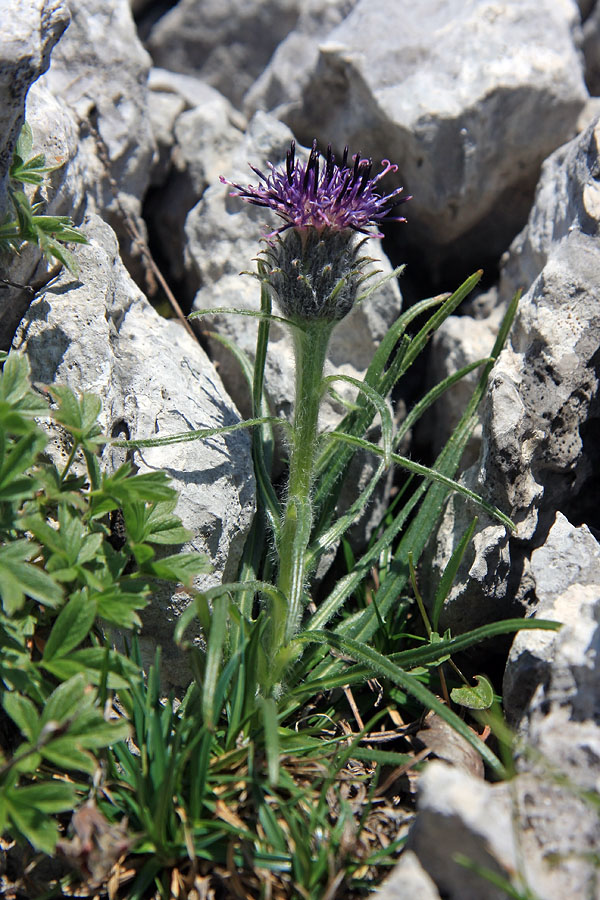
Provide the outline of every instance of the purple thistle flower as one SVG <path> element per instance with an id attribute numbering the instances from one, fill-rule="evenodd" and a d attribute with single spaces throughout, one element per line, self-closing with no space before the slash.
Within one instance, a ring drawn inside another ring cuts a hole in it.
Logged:
<path id="1" fill-rule="evenodd" d="M 377 226 L 383 221 L 407 221 L 402 217 L 393 217 L 389 215 L 393 208 L 412 198 L 399 196 L 404 188 L 398 188 L 389 194 L 379 194 L 376 189 L 379 181 L 387 174 L 399 169 L 388 160 L 382 160 L 382 172 L 371 178 L 372 164 L 371 159 L 361 159 L 360 152 L 354 156 L 352 165 L 348 165 L 348 147 L 345 148 L 341 163 L 337 163 L 329 144 L 324 167 L 320 170 L 319 154 L 315 139 L 306 165 L 295 158 L 295 140 L 287 152 L 285 170 L 279 170 L 269 162 L 270 174 L 266 175 L 254 166 L 250 166 L 263 184 L 243 186 L 220 177 L 221 182 L 236 188 L 230 195 L 240 197 L 255 205 L 271 209 L 284 220 L 284 224 L 266 237 L 271 238 L 291 228 L 300 229 L 312 228 L 340 231 L 348 229 L 375 237 L 383 237 L 382 233 L 367 231 L 368 226 Z"/>

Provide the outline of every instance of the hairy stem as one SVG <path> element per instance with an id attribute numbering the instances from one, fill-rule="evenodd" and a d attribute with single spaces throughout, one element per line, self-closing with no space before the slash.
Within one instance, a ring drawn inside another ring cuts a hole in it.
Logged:
<path id="1" fill-rule="evenodd" d="M 318 417 L 322 393 L 323 371 L 327 348 L 334 323 L 326 320 L 313 320 L 293 329 L 296 370 L 296 390 L 294 418 L 289 447 L 289 476 L 287 500 L 282 522 L 278 549 L 279 563 L 278 588 L 287 600 L 286 608 L 272 609 L 270 625 L 270 656 L 274 663 L 273 678 L 276 684 L 287 661 L 286 649 L 297 632 L 302 612 L 305 583 L 307 550 L 312 526 L 311 490 L 314 472 L 318 432 Z M 279 656 L 279 663 L 274 662 Z"/>

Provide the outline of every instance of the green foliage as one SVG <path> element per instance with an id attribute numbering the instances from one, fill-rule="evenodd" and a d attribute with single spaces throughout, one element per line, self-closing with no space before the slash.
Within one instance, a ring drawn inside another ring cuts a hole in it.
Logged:
<path id="1" fill-rule="evenodd" d="M 38 187 L 43 184 L 45 176 L 62 166 L 47 166 L 44 154 L 31 155 L 33 151 L 33 138 L 30 126 L 24 122 L 15 150 L 9 172 L 8 194 L 12 209 L 0 224 L 0 252 L 12 251 L 18 252 L 25 243 L 37 245 L 49 262 L 58 261 L 74 274 L 78 272 L 76 260 L 64 244 L 73 243 L 87 243 L 87 239 L 68 216 L 52 216 L 40 214 L 45 204 L 41 201 L 32 203 L 22 187 L 26 184 Z"/>
<path id="2" fill-rule="evenodd" d="M 332 737 L 329 728 L 342 719 L 338 704 L 328 702 L 342 686 L 362 692 L 370 677 L 377 677 L 388 706 L 402 705 L 402 717 L 419 716 L 423 707 L 433 711 L 481 756 L 493 778 L 506 777 L 505 765 L 463 717 L 465 709 L 488 709 L 495 695 L 485 676 L 476 676 L 476 687 L 455 666 L 452 655 L 488 638 L 524 628 L 557 628 L 556 623 L 516 620 L 492 623 L 458 637 L 438 633 L 440 614 L 476 525 L 475 519 L 451 557 L 435 594 L 431 625 L 416 583 L 416 565 L 451 490 L 510 528 L 513 523 L 499 510 L 454 480 L 486 387 L 488 374 L 502 347 L 517 307 L 514 298 L 490 357 L 468 366 L 430 390 L 395 432 L 388 408 L 390 392 L 423 350 L 432 332 L 451 314 L 479 281 L 479 272 L 451 295 L 422 302 L 399 318 L 379 347 L 347 415 L 333 433 L 317 434 L 318 400 L 335 379 L 323 378 L 320 362 L 328 335 L 298 335 L 299 323 L 285 323 L 294 329 L 297 356 L 301 418 L 290 425 L 270 416 L 264 392 L 264 371 L 270 323 L 276 321 L 266 289 L 262 293 L 254 367 L 239 348 L 221 336 L 241 366 L 253 397 L 252 418 L 238 425 L 119 444 L 150 446 L 206 437 L 251 426 L 259 507 L 241 561 L 238 580 L 198 593 L 177 624 L 175 636 L 188 657 L 194 680 L 180 706 L 160 699 L 155 665 L 148 678 L 119 693 L 134 728 L 135 753 L 123 742 L 110 751 L 113 805 L 105 815 L 126 814 L 144 836 L 136 851 L 147 856 L 130 894 L 136 900 L 153 885 L 157 896 L 168 896 L 169 878 L 165 869 L 173 859 L 205 860 L 209 867 L 234 866 L 252 878 L 252 867 L 283 884 L 284 896 L 333 897 L 343 883 L 365 890 L 371 885 L 356 875 L 372 864 L 380 871 L 393 862 L 402 840 L 372 854 L 364 866 L 358 845 L 370 801 L 359 818 L 336 794 L 350 757 L 374 763 L 377 769 L 363 780 L 374 793 L 382 767 L 412 765 L 410 756 Z M 452 437 L 430 469 L 396 453 L 407 432 L 448 389 L 478 366 L 483 370 L 472 397 Z M 405 480 L 373 539 L 363 553 L 356 553 L 344 536 L 361 515 L 390 462 L 404 469 Z M 372 478 L 344 515 L 335 515 L 342 480 L 357 449 L 381 458 Z M 270 476 L 274 424 L 285 426 L 290 456 L 290 483 L 282 502 Z M 308 581 L 320 561 L 342 539 L 349 571 L 324 590 Z M 291 757 L 313 767 L 326 758 L 329 778 L 308 786 L 289 773 Z M 424 624 L 424 634 L 413 634 L 411 584 Z M 382 448 L 364 438 L 377 415 L 382 423 Z M 194 621 L 203 633 L 203 644 L 185 637 Z M 419 315 L 427 319 L 412 338 L 406 332 Z M 448 691 L 445 672 L 461 680 Z M 133 540 L 143 533 L 130 523 Z"/>
<path id="3" fill-rule="evenodd" d="M 277 896 L 334 897 L 343 885 L 364 892 L 398 854 L 402 838 L 368 853 L 360 846 L 383 770 L 415 765 L 412 754 L 361 744 L 381 717 L 401 707 L 404 721 L 431 709 L 480 755 L 493 778 L 506 778 L 508 769 L 465 718 L 493 705 L 493 686 L 484 676 L 464 677 L 452 656 L 482 640 L 526 628 L 557 628 L 556 623 L 516 620 L 492 623 L 458 637 L 438 631 L 443 606 L 476 524 L 474 519 L 446 567 L 428 613 L 418 589 L 418 563 L 451 490 L 510 529 L 506 514 L 456 481 L 461 457 L 475 423 L 489 372 L 505 341 L 519 298 L 511 304 L 491 356 L 465 368 L 428 391 L 396 429 L 389 410 L 390 394 L 424 349 L 431 335 L 479 282 L 478 272 L 450 295 L 421 302 L 401 316 L 381 343 L 362 383 L 344 376 L 322 376 L 329 332 L 272 317 L 269 293 L 262 290 L 255 363 L 230 344 L 252 393 L 252 418 L 236 425 L 120 444 L 131 447 L 178 443 L 250 427 L 257 485 L 257 513 L 242 556 L 237 580 L 200 591 L 191 588 L 194 575 L 207 571 L 207 561 L 195 553 L 166 553 L 165 548 L 189 537 L 175 513 L 176 495 L 162 472 L 135 475 L 129 462 L 110 474 L 101 471 L 98 455 L 105 441 L 98 423 L 99 400 L 59 385 L 46 388 L 54 408 L 30 389 L 27 363 L 15 355 L 6 360 L 0 382 L 0 678 L 3 709 L 19 736 L 0 760 L 0 827 L 44 852 L 52 853 L 58 834 L 56 815 L 83 802 L 103 758 L 103 790 L 90 789 L 107 829 L 128 819 L 137 872 L 128 900 L 171 896 L 175 873 L 227 867 L 279 886 Z M 181 702 L 160 695 L 160 651 L 145 677 L 135 634 L 122 652 L 112 642 L 112 629 L 136 630 L 156 578 L 186 585 L 193 600 L 178 621 L 174 635 L 189 663 L 192 681 Z M 397 453 L 406 434 L 444 393 L 477 366 L 482 374 L 462 418 L 433 466 L 426 467 Z M 297 415 L 291 425 L 269 415 L 263 379 L 270 324 L 274 320 L 293 329 L 297 359 Z M 391 464 L 403 473 L 398 492 L 369 545 L 359 552 L 346 538 Z M 318 433 L 319 403 L 340 377 L 358 390 L 341 424 L 331 433 Z M 371 453 L 379 464 L 347 512 L 337 514 L 342 481 L 356 451 Z M 283 498 L 271 477 L 274 425 L 283 425 L 289 449 L 289 483 Z M 67 459 L 59 466 L 42 454 L 47 440 L 35 420 L 48 414 L 69 439 Z M 321 559 L 343 541 L 348 571 L 324 586 L 310 583 Z M 11 177 L 37 185 L 45 172 L 42 158 L 29 158 L 26 134 Z M 358 731 L 352 731 L 339 709 L 339 689 L 355 690 L 368 724 L 354 704 Z M 366 799 L 358 811 L 340 789 L 351 770 Z M 381 688 L 381 710 L 374 709 L 365 686 L 375 676 Z M 375 418 L 382 423 L 382 447 L 366 439 Z"/>
<path id="4" fill-rule="evenodd" d="M 184 542 L 189 536 L 173 511 L 177 498 L 164 473 L 134 475 L 128 463 L 112 475 L 101 472 L 97 454 L 105 441 L 97 420 L 102 405 L 97 398 L 86 394 L 79 397 L 63 385 L 48 388 L 58 407 L 50 411 L 47 401 L 31 391 L 27 359 L 14 354 L 6 358 L 0 380 L 0 695 L 4 715 L 12 721 L 14 734 L 0 753 L 0 830 L 29 841 L 37 850 L 52 853 L 58 834 L 54 813 L 73 809 L 82 798 L 82 785 L 57 779 L 53 772 L 92 776 L 98 768 L 98 752 L 130 735 L 131 725 L 110 705 L 110 692 L 140 678 L 138 665 L 111 646 L 111 628 L 128 629 L 140 627 L 139 611 L 148 603 L 156 577 L 190 586 L 194 574 L 207 571 L 207 560 L 199 554 L 157 557 L 157 547 Z M 34 417 L 49 417 L 62 429 L 70 446 L 67 462 L 61 469 L 43 453 L 47 439 Z M 110 514 L 122 516 L 123 534 L 118 545 L 111 530 Z"/>

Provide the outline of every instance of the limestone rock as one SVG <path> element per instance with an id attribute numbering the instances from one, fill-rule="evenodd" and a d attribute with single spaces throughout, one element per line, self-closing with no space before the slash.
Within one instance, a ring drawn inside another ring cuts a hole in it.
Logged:
<path id="1" fill-rule="evenodd" d="M 246 91 L 263 70 L 277 46 L 295 26 L 301 4 L 296 0 L 246 0 L 242 5 L 234 0 L 180 0 L 152 29 L 148 44 L 156 65 L 187 74 L 199 76 L 239 106 Z"/>
<path id="2" fill-rule="evenodd" d="M 150 72 L 149 84 L 150 88 L 149 103 L 150 118 L 158 149 L 158 156 L 152 171 L 153 189 L 146 198 L 144 215 L 155 244 L 160 246 L 161 261 L 172 282 L 177 285 L 183 301 L 191 301 L 198 287 L 197 277 L 184 264 L 185 235 L 184 230 L 186 218 L 191 208 L 197 204 L 208 185 L 217 183 L 225 161 L 239 143 L 245 120 L 222 94 L 197 78 L 154 68 Z"/>
<path id="3" fill-rule="evenodd" d="M 519 527 L 514 537 L 482 518 L 474 550 L 470 551 L 446 607 L 443 624 L 463 629 L 516 613 L 520 604 L 533 604 L 536 599 L 529 559 L 534 548 L 542 545 L 558 509 L 574 523 L 598 527 L 597 483 L 598 451 L 595 436 L 599 412 L 597 354 L 600 343 L 600 312 L 597 299 L 600 288 L 600 253 L 596 236 L 600 210 L 594 206 L 597 179 L 599 127 L 597 123 L 569 145 L 556 152 L 546 163 L 528 226 L 516 240 L 506 262 L 503 283 L 511 288 L 521 279 L 536 278 L 522 301 L 509 341 L 492 372 L 483 421 L 483 447 L 480 462 L 466 476 L 472 488 L 484 494 L 512 517 Z M 439 572 L 474 511 L 451 497 L 448 515 L 440 530 L 435 571 Z"/>
<path id="4" fill-rule="evenodd" d="M 597 4 L 590 10 L 590 14 L 586 19 L 583 26 L 583 51 L 585 59 L 585 66 L 586 82 L 591 95 L 596 96 L 600 95 L 600 8 Z"/>
<path id="5" fill-rule="evenodd" d="M 178 171 L 189 167 L 192 187 L 198 198 L 208 184 L 218 179 L 223 157 L 231 151 L 232 140 L 230 134 L 232 127 L 235 132 L 243 131 L 247 123 L 244 118 L 221 93 L 199 78 L 169 71 L 165 69 L 152 68 L 149 78 L 149 109 L 152 128 L 159 150 Z M 153 181 L 157 184 L 163 184 L 169 165 L 164 167 L 162 175 L 155 164 Z"/>
<path id="6" fill-rule="evenodd" d="M 536 773 L 524 772 L 511 781 L 492 785 L 437 760 L 427 766 L 419 781 L 418 813 L 407 843 L 445 900 L 507 900 L 510 894 L 478 872 L 460 864 L 455 858 L 458 853 L 469 863 L 482 867 L 523 893 L 527 886 L 541 900 L 563 900 L 567 897 L 597 897 L 592 856 L 597 848 L 598 822 L 593 803 L 586 804 L 580 793 L 581 785 L 574 781 L 571 786 L 556 782 L 568 772 L 548 765 Z M 569 729 L 563 720 L 561 728 L 567 742 Z M 597 746 L 589 746 L 588 752 L 597 755 Z"/>
<path id="7" fill-rule="evenodd" d="M 14 348 L 28 356 L 34 382 L 67 384 L 75 390 L 94 392 L 103 401 L 102 423 L 106 434 L 137 437 L 184 432 L 190 429 L 234 424 L 240 417 L 224 391 L 217 373 L 197 343 L 177 323 L 161 319 L 130 279 L 119 258 L 116 237 L 109 227 L 94 216 L 84 221 L 90 244 L 77 249 L 81 270 L 78 282 L 65 270 L 55 284 L 40 293 L 28 311 L 15 337 Z M 249 440 L 243 431 L 223 437 L 134 452 L 133 462 L 141 472 L 164 468 L 181 494 L 177 512 L 194 535 L 189 548 L 209 553 L 214 569 L 211 576 L 203 576 L 199 584 L 212 584 L 235 577 L 237 565 L 254 510 L 254 482 Z M 144 642 L 162 645 L 166 683 L 185 684 L 188 677 L 180 655 L 168 641 L 175 619 L 190 599 L 167 589 L 160 591 L 144 614 Z M 123 462 L 123 452 L 105 448 L 105 464 L 112 468 Z"/>
<path id="8" fill-rule="evenodd" d="M 593 609 L 586 597 L 597 595 L 600 583 L 600 546 L 585 525 L 575 529 L 559 511 L 544 545 L 532 553 L 530 570 L 538 600 L 536 617 L 564 622 L 576 637 L 580 629 L 590 629 L 589 618 Z M 506 714 L 513 725 L 523 725 L 523 718 L 528 715 L 528 706 L 535 692 L 541 690 L 547 691 L 550 681 L 558 683 L 561 679 L 557 672 L 556 652 L 568 642 L 567 630 L 559 632 L 523 631 L 516 636 L 510 653 L 504 678 L 503 695 Z M 577 701 L 591 706 L 584 718 L 593 717 L 594 693 L 592 685 L 588 684 L 586 701 L 581 697 Z M 600 720 L 600 709 L 596 715 Z"/>
<path id="9" fill-rule="evenodd" d="M 559 861 L 551 873 L 540 866 L 536 874 L 536 886 L 542 896 L 552 898 L 597 896 L 597 871 L 592 863 L 600 832 L 597 811 L 585 794 L 596 794 L 600 780 L 600 707 L 598 687 L 600 683 L 600 546 L 585 526 L 576 529 L 559 513 L 544 546 L 532 553 L 531 570 L 539 603 L 535 615 L 564 623 L 559 632 L 520 632 L 515 639 L 507 665 L 504 682 L 505 711 L 522 736 L 518 767 L 523 773 L 518 780 L 523 783 L 522 815 L 533 827 L 535 839 L 547 857 Z"/>
<path id="10" fill-rule="evenodd" d="M 495 307 L 488 317 L 478 318 L 469 315 L 449 316 L 432 337 L 427 380 L 428 386 L 432 387 L 469 364 L 488 357 L 495 343 L 503 312 L 502 307 Z M 444 393 L 443 398 L 434 406 L 419 435 L 432 447 L 434 455 L 439 453 L 462 416 L 481 374 L 479 367 L 470 373 Z M 463 455 L 462 466 L 467 467 L 478 459 L 481 443 L 481 427 L 477 426 Z"/>
<path id="11" fill-rule="evenodd" d="M 502 261 L 500 285 L 500 303 L 508 300 L 519 287 L 527 292 L 541 272 L 559 243 L 572 232 L 595 237 L 600 223 L 600 188 L 598 183 L 600 143 L 600 122 L 596 117 L 580 136 L 557 149 L 544 163 L 536 190 L 535 201 L 525 229 L 516 237 Z"/>
<path id="12" fill-rule="evenodd" d="M 120 238 L 122 251 L 131 269 L 140 270 L 139 248 L 129 229 L 126 217 L 143 237 L 145 229 L 141 216 L 141 199 L 147 187 L 154 144 L 148 121 L 146 81 L 151 61 L 137 37 L 127 0 L 71 0 L 71 24 L 54 50 L 49 71 L 33 85 L 27 98 L 27 117 L 34 134 L 34 152 L 46 154 L 48 164 L 61 166 L 49 178 L 41 190 L 30 190 L 32 201 L 45 200 L 45 213 L 71 216 L 78 224 L 85 211 L 97 212 L 113 225 Z M 2 299 L 0 311 L 0 341 L 5 348 L 9 346 L 16 326 L 32 297 L 28 292 L 11 289 Z M 43 279 L 44 264 L 37 272 L 40 256 L 36 249 L 26 248 L 23 260 L 10 259 L 8 279 L 21 284 L 36 283 Z M 47 55 L 67 21 L 64 6 L 56 3 L 37 4 L 47 10 L 41 18 L 40 33 Z M 31 53 L 35 56 L 35 32 L 29 36 Z"/>
<path id="13" fill-rule="evenodd" d="M 406 845 L 416 854 L 420 863 L 447 900 L 506 900 L 506 894 L 476 873 L 460 865 L 454 858 L 455 854 L 461 854 L 476 865 L 482 866 L 505 878 L 517 868 L 517 847 L 512 821 L 510 795 L 505 785 L 492 785 L 438 760 L 427 765 L 419 781 L 418 814 Z"/>
<path id="14" fill-rule="evenodd" d="M 289 112 L 300 105 L 311 74 L 318 62 L 319 46 L 333 29 L 340 24 L 356 5 L 357 0 L 305 0 L 300 9 L 300 13 L 295 27 L 279 45 L 266 68 L 251 87 L 244 98 L 244 108 L 248 116 L 258 110 L 267 111 L 284 120 Z"/>
<path id="15" fill-rule="evenodd" d="M 132 229 L 145 237 L 145 228 L 141 215 L 141 201 L 149 182 L 150 166 L 155 150 L 147 108 L 147 80 L 151 61 L 137 36 L 128 0 L 70 0 L 71 25 L 53 53 L 49 72 L 39 81 L 39 86 L 47 89 L 72 117 L 76 128 L 76 165 L 83 182 L 86 210 L 100 214 L 113 228 L 119 237 L 122 255 L 128 266 L 141 280 L 145 264 L 141 256 L 137 237 L 132 234 Z M 39 123 L 51 132 L 54 122 L 42 118 Z M 73 214 L 82 215 L 81 211 L 74 209 Z M 68 157 L 67 168 L 73 163 Z"/>
<path id="16" fill-rule="evenodd" d="M 399 862 L 375 894 L 376 900 L 418 900 L 441 900 L 434 882 L 422 867 L 413 851 L 407 849 L 402 855 Z"/>
<path id="17" fill-rule="evenodd" d="M 70 0 L 71 26 L 52 54 L 52 64 L 42 83 L 55 96 L 68 105 L 78 123 L 81 149 L 91 159 L 98 156 L 98 145 L 92 130 L 97 131 L 107 150 L 109 170 L 98 177 L 103 165 L 102 159 L 88 171 L 86 189 L 94 198 L 96 212 L 115 212 L 115 199 L 107 175 L 113 179 L 124 203 L 140 200 L 148 184 L 148 172 L 154 149 L 147 113 L 147 80 L 151 60 L 137 38 L 128 0 Z"/>
<path id="18" fill-rule="evenodd" d="M 436 0 L 416 4 L 408 0 L 361 0 L 319 48 L 319 60 L 303 92 L 303 102 L 284 117 L 299 139 L 308 142 L 313 136 L 340 149 L 347 143 L 378 160 L 386 157 L 399 164 L 404 185 L 414 198 L 410 207 L 410 230 L 400 236 L 432 259 L 432 243 L 438 246 L 438 260 L 460 252 L 465 266 L 499 254 L 525 222 L 542 160 L 555 148 L 574 135 L 577 118 L 587 98 L 579 56 L 571 33 L 580 19 L 574 0 L 524 0 L 518 4 L 475 0 L 440 3 Z"/>
<path id="19" fill-rule="evenodd" d="M 8 203 L 5 191 L 6 179 L 13 156 L 15 145 L 24 120 L 26 95 L 31 85 L 49 65 L 51 51 L 69 23 L 69 13 L 65 4 L 52 0 L 21 0 L 16 4 L 0 0 L 0 20 L 3 24 L 0 40 L 0 222 L 6 213 L 13 215 L 12 205 Z M 18 256 L 12 253 L 0 258 L 0 277 L 13 284 L 0 284 L 0 347 L 8 349 L 16 327 L 31 300 L 31 290 L 26 289 L 43 276 L 46 268 L 36 247 L 25 246 Z M 59 155 L 64 148 L 62 137 L 63 127 L 68 127 L 59 113 L 58 136 L 52 148 L 40 146 L 38 128 L 34 129 L 35 153 L 55 149 Z M 48 104 L 45 113 L 44 134 L 48 125 L 48 116 L 58 112 L 52 98 L 47 96 Z M 63 157 L 49 152 L 48 163 L 63 161 Z M 57 214 L 71 214 L 71 208 L 51 210 Z M 26 285 L 24 290 L 17 285 Z"/>
<path id="20" fill-rule="evenodd" d="M 5 0 L 0 0 L 0 20 L 3 24 L 0 36 L 0 214 L 5 210 L 5 180 L 12 158 L 16 142 L 24 120 L 25 99 L 30 86 L 49 67 L 50 53 L 69 23 L 69 11 L 63 0 Z"/>

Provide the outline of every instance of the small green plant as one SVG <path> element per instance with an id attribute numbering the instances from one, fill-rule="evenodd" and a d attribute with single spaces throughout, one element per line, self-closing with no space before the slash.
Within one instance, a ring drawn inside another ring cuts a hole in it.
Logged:
<path id="1" fill-rule="evenodd" d="M 102 750 L 130 734 L 130 724 L 112 707 L 112 693 L 139 676 L 139 667 L 114 647 L 111 631 L 140 627 L 139 611 L 148 603 L 156 578 L 189 584 L 193 574 L 207 571 L 207 559 L 196 553 L 156 556 L 156 546 L 179 544 L 189 536 L 173 512 L 176 496 L 163 472 L 134 475 L 128 462 L 112 474 L 101 473 L 97 451 L 106 442 L 97 421 L 101 402 L 89 393 L 78 397 L 67 387 L 56 385 L 48 389 L 57 406 L 51 411 L 47 400 L 31 390 L 27 360 L 14 354 L 6 359 L 0 379 L 0 694 L 4 720 L 13 722 L 2 729 L 6 740 L 0 749 L 0 833 L 8 832 L 46 853 L 53 852 L 59 831 L 52 814 L 74 809 L 92 788 L 88 778 L 97 771 Z M 60 467 L 44 454 L 47 438 L 35 419 L 51 417 L 71 447 L 66 463 Z M 111 527 L 111 516 L 122 516 L 123 528 L 117 541 Z"/>
<path id="2" fill-rule="evenodd" d="M 40 214 L 45 204 L 41 201 L 32 204 L 24 189 L 24 185 L 41 186 L 47 174 L 60 168 L 62 164 L 47 167 L 44 154 L 31 155 L 33 151 L 33 138 L 30 126 L 25 121 L 19 136 L 9 171 L 8 195 L 12 208 L 0 223 L 0 252 L 18 252 L 25 243 L 37 245 L 49 262 L 57 261 L 76 275 L 78 270 L 75 258 L 65 245 L 69 243 L 87 243 L 87 239 L 68 216 L 51 216 Z"/>

